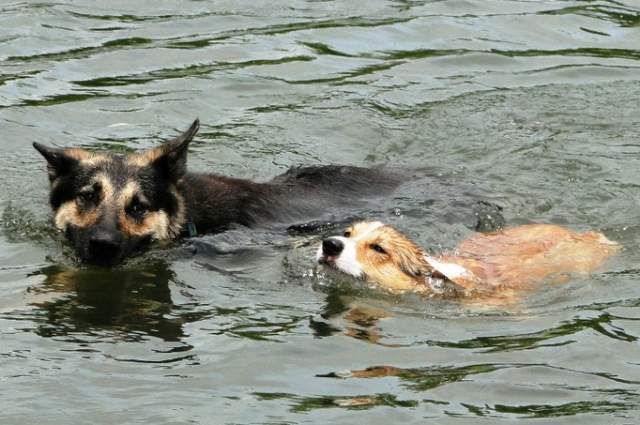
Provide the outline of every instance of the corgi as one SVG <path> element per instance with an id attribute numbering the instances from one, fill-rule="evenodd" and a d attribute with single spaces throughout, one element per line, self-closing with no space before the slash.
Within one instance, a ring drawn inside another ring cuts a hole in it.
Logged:
<path id="1" fill-rule="evenodd" d="M 342 236 L 333 236 L 323 240 L 317 252 L 317 261 L 321 264 L 395 292 L 413 291 L 436 295 L 463 297 L 513 293 L 534 288 L 536 284 L 551 279 L 565 280 L 570 274 L 591 272 L 599 268 L 605 260 L 617 252 L 620 246 L 597 231 L 578 233 L 556 225 L 544 224 L 533 224 L 523 225 L 485 234 L 477 233 L 460 243 L 453 252 L 440 255 L 431 255 L 407 237 L 392 227 L 377 221 L 357 222 L 345 230 Z"/>

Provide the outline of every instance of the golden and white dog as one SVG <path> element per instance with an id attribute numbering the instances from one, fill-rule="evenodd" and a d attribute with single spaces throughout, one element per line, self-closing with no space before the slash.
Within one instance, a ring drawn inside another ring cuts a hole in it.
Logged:
<path id="1" fill-rule="evenodd" d="M 487 234 L 475 234 L 462 242 L 453 253 L 435 256 L 430 255 L 405 236 L 393 228 L 375 220 L 355 223 L 345 231 L 343 235 L 330 237 L 323 241 L 317 253 L 318 262 L 350 275 L 367 281 L 393 291 L 412 291 L 455 296 L 503 296 L 508 298 L 517 291 L 531 289 L 535 284 L 548 279 L 565 280 L 573 273 L 588 273 L 600 267 L 604 261 L 618 250 L 619 245 L 609 240 L 602 234 L 594 231 L 577 233 L 556 225 L 540 224 L 523 225 Z"/>

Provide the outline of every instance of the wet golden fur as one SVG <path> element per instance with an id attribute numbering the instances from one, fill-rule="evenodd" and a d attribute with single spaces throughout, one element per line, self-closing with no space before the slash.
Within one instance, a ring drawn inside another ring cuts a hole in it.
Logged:
<path id="1" fill-rule="evenodd" d="M 432 257 L 408 238 L 393 228 L 378 222 L 359 222 L 346 229 L 342 240 L 348 240 L 355 248 L 355 258 L 362 277 L 371 282 L 394 291 L 406 291 L 435 292 L 434 282 L 439 279 L 453 283 L 458 295 L 486 295 L 530 289 L 536 284 L 551 278 L 565 280 L 572 273 L 589 273 L 599 268 L 605 260 L 618 251 L 619 246 L 600 233 L 594 231 L 578 233 L 556 225 L 538 224 L 524 225 L 486 234 L 475 234 L 462 242 L 454 252 Z M 459 271 L 464 269 L 466 273 L 443 274 L 443 270 Z"/>
<path id="2" fill-rule="evenodd" d="M 422 249 L 412 241 L 390 226 L 379 226 L 383 223 L 375 222 L 360 222 L 349 227 L 345 232 L 349 239 L 354 240 L 356 244 L 356 260 L 361 264 L 367 279 L 373 282 L 383 282 L 384 287 L 395 290 L 401 290 L 416 287 L 416 282 L 420 277 L 425 269 L 429 267 L 424 258 Z M 382 248 L 387 254 L 382 254 L 371 248 L 376 245 Z"/>

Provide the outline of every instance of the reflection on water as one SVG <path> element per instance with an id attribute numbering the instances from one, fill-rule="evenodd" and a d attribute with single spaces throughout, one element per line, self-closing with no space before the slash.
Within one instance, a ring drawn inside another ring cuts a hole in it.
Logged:
<path id="1" fill-rule="evenodd" d="M 504 336 L 491 336 L 453 342 L 438 342 L 434 341 L 428 342 L 434 345 L 453 348 L 476 349 L 486 348 L 488 352 L 527 350 L 540 347 L 561 346 L 575 342 L 570 340 L 558 342 L 548 342 L 560 337 L 569 336 L 588 329 L 601 334 L 609 338 L 630 342 L 638 341 L 638 336 L 628 334 L 623 330 L 611 324 L 617 320 L 629 320 L 628 318 L 612 316 L 606 312 L 595 317 L 587 319 L 575 319 L 556 327 L 522 335 L 515 334 Z"/>
<path id="2" fill-rule="evenodd" d="M 89 268 L 75 269 L 55 265 L 46 267 L 33 274 L 37 276 L 43 276 L 42 282 L 28 290 L 35 300 L 31 304 L 42 310 L 44 320 L 35 330 L 40 336 L 49 337 L 98 332 L 107 332 L 119 339 L 134 341 L 148 335 L 160 338 L 166 341 L 179 341 L 184 335 L 182 324 L 183 320 L 174 310 L 169 283 L 176 280 L 175 275 L 164 261 L 157 261 L 132 270 L 110 270 L 102 268 Z"/>
<path id="3" fill-rule="evenodd" d="M 260 401 L 281 400 L 287 401 L 291 406 L 291 411 L 295 413 L 302 413 L 317 409 L 330 408 L 338 407 L 358 410 L 363 409 L 367 409 L 378 406 L 414 408 L 418 406 L 418 401 L 414 400 L 398 400 L 397 396 L 390 394 L 382 394 L 355 396 L 332 396 L 302 397 L 294 394 L 278 393 L 253 393 Z"/>

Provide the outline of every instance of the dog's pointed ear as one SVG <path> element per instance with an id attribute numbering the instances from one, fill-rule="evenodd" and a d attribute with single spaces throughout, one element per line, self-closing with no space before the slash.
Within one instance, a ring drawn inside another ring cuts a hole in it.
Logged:
<path id="1" fill-rule="evenodd" d="M 78 158 L 71 155 L 64 149 L 45 146 L 34 141 L 33 146 L 47 160 L 48 164 L 48 172 L 50 181 L 52 182 L 57 178 L 70 172 L 76 164 L 78 160 Z"/>
<path id="2" fill-rule="evenodd" d="M 150 159 L 150 164 L 160 170 L 163 175 L 170 180 L 175 182 L 179 180 L 186 174 L 187 168 L 187 154 L 188 146 L 199 129 L 199 121 L 197 118 L 192 124 L 189 129 L 177 137 L 152 150 L 142 154 Z"/>
<path id="3" fill-rule="evenodd" d="M 168 152 L 180 150 L 186 151 L 189 144 L 198 131 L 200 126 L 199 120 L 200 119 L 196 118 L 189 128 L 185 132 L 173 139 L 169 141 L 164 143 L 161 147 L 165 149 Z"/>

